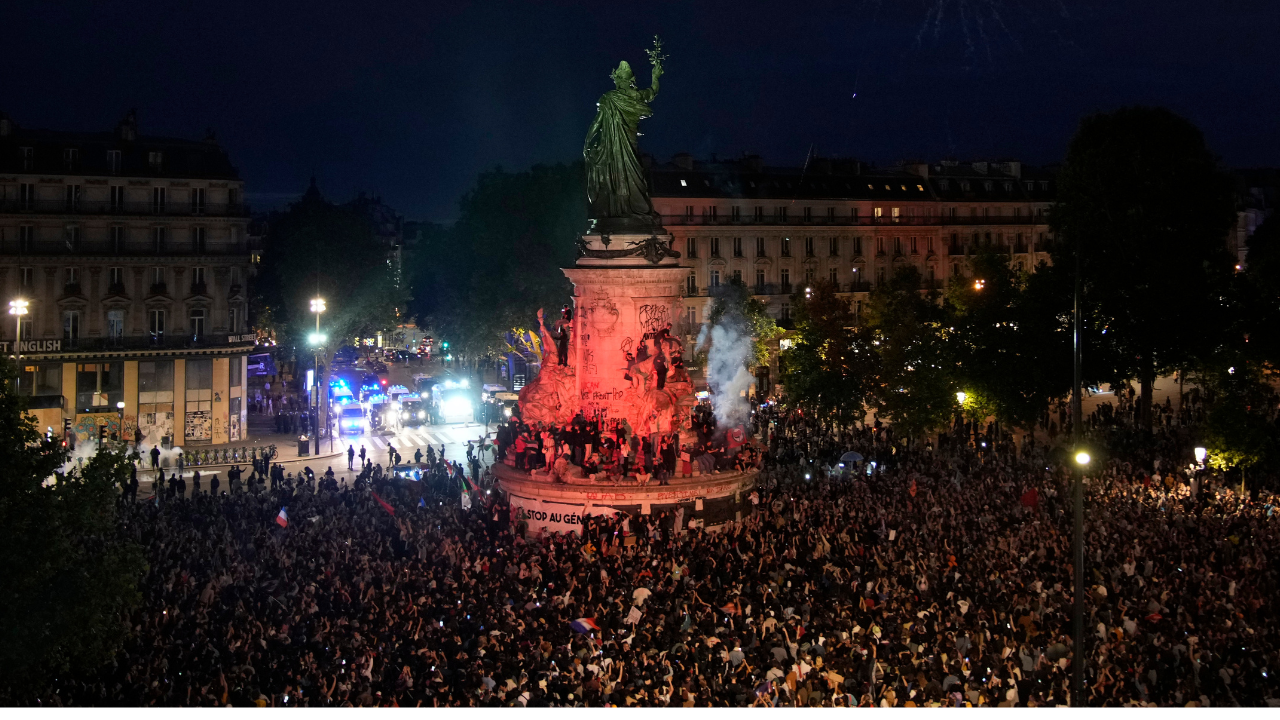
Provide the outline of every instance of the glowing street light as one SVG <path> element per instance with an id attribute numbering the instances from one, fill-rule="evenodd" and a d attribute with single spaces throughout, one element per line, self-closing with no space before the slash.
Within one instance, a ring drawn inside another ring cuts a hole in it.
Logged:
<path id="1" fill-rule="evenodd" d="M 20 366 L 21 362 L 21 356 L 20 352 L 21 342 L 21 337 L 22 317 L 28 313 L 29 302 L 24 299 L 21 298 L 10 301 L 9 306 L 9 314 L 14 315 L 16 323 L 16 335 L 14 348 L 15 356 L 15 364 Z M 20 384 L 21 371 L 19 367 L 18 379 L 15 382 L 15 392 Z"/>
<path id="2" fill-rule="evenodd" d="M 967 398 L 967 394 L 963 391 L 957 391 L 956 394 L 956 399 L 960 404 L 964 404 Z"/>
<path id="3" fill-rule="evenodd" d="M 315 437 L 315 452 L 318 456 L 320 450 L 320 435 L 318 428 L 320 417 L 320 410 L 319 391 L 320 383 L 318 357 L 320 347 L 326 342 L 327 336 L 321 333 L 319 328 L 320 316 L 326 309 L 326 303 L 323 298 L 317 297 L 310 301 L 310 310 L 316 315 L 316 331 L 308 337 L 309 343 L 315 348 L 314 359 L 314 380 L 313 393 L 314 411 L 312 427 L 312 433 Z"/>
<path id="4" fill-rule="evenodd" d="M 974 290 L 981 291 L 985 286 L 985 280 L 979 279 L 974 282 Z"/>
<path id="5" fill-rule="evenodd" d="M 1081 466 L 1088 465 L 1091 459 L 1089 454 L 1085 451 L 1081 451 L 1077 452 L 1074 458 L 1076 463 Z"/>
<path id="6" fill-rule="evenodd" d="M 1194 454 L 1196 461 L 1199 465 L 1203 466 L 1205 459 L 1207 455 L 1207 450 L 1203 447 L 1195 447 L 1194 450 Z"/>

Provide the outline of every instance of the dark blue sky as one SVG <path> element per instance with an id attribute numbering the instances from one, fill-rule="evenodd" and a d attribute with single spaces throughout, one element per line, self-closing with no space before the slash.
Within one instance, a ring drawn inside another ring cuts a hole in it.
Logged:
<path id="1" fill-rule="evenodd" d="M 611 86 L 607 75 L 619 59 L 628 59 L 647 78 L 644 52 L 655 33 L 663 37 L 669 62 L 653 117 L 642 125 L 642 147 L 663 159 L 678 151 L 725 157 L 752 151 L 777 164 L 801 164 L 808 150 L 885 163 L 911 158 L 1017 158 L 1033 164 L 1058 161 L 1081 115 L 1129 104 L 1164 104 L 1198 124 L 1224 163 L 1234 166 L 1280 165 L 1280 63 L 1275 62 L 1280 3 L 1105 0 L 898 0 L 837 2 L 499 3 L 226 1 L 209 3 L 7 1 L 0 5 L 0 108 L 22 125 L 87 130 L 112 128 L 129 106 L 138 106 L 143 133 L 197 137 L 213 126 L 249 185 L 249 199 L 259 208 L 299 194 L 313 172 L 328 195 L 342 200 L 361 190 L 380 195 L 411 218 L 448 220 L 477 172 L 495 165 L 513 168 L 577 158 L 597 97 Z"/>

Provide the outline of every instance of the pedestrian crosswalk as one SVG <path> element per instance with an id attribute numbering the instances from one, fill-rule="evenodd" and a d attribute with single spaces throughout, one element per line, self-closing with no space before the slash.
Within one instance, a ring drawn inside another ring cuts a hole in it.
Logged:
<path id="1" fill-rule="evenodd" d="M 479 439 L 485 432 L 485 426 L 479 424 L 459 425 L 439 425 L 405 428 L 394 434 L 380 435 L 344 436 L 340 442 L 344 445 L 351 445 L 358 451 L 362 445 L 371 453 L 386 453 L 389 447 L 393 446 L 403 455 L 410 455 L 405 450 L 420 447 L 460 446 Z"/>

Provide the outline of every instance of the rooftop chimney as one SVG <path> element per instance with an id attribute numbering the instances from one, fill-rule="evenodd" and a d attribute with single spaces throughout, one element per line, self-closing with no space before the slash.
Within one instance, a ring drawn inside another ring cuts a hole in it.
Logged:
<path id="1" fill-rule="evenodd" d="M 117 134 L 122 140 L 129 141 L 133 141 L 137 139 L 137 127 L 136 108 L 129 111 L 121 122 L 117 125 Z"/>

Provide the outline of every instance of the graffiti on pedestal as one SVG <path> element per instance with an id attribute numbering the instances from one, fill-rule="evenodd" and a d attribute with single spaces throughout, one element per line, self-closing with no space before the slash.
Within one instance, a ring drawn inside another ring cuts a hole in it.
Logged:
<path id="1" fill-rule="evenodd" d="M 638 320 L 642 328 L 649 333 L 654 333 L 658 331 L 670 322 L 670 311 L 668 305 L 650 304 L 644 304 L 638 310 Z"/>

